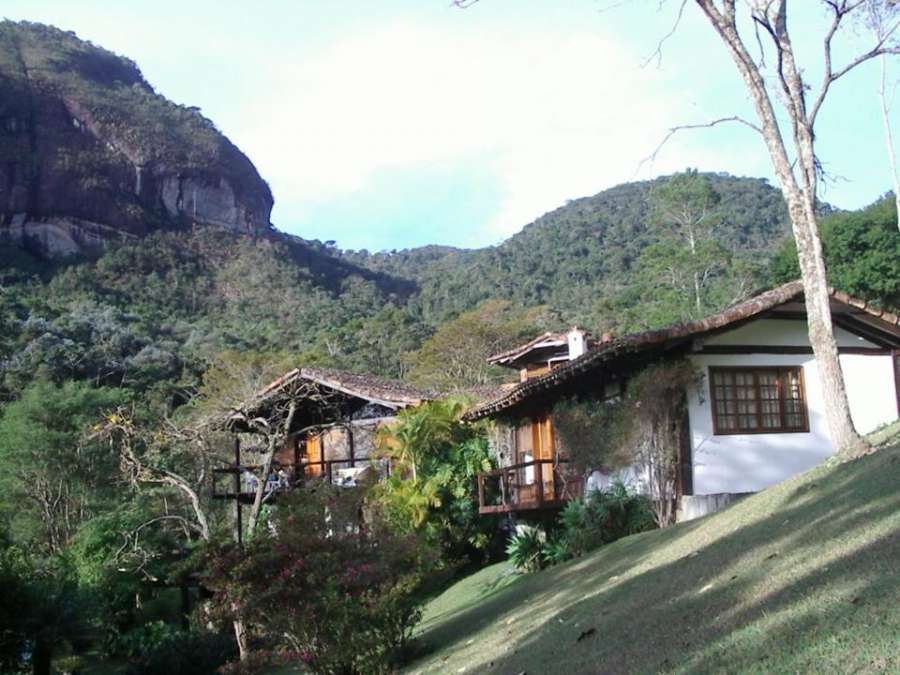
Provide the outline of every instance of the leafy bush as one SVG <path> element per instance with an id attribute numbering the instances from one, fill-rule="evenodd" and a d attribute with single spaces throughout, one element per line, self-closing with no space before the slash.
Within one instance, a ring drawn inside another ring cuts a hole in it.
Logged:
<path id="1" fill-rule="evenodd" d="M 509 540 L 507 550 L 509 561 L 519 570 L 529 572 L 564 562 L 628 535 L 655 528 L 654 516 L 649 500 L 644 496 L 631 492 L 622 482 L 616 482 L 608 490 L 592 492 L 584 499 L 570 501 L 561 511 L 557 521 L 555 535 L 548 538 L 541 528 L 522 525 Z"/>
<path id="2" fill-rule="evenodd" d="M 203 675 L 216 673 L 218 668 L 233 658 L 236 652 L 232 635 L 187 630 L 159 621 L 145 624 L 120 636 L 115 644 L 115 651 L 120 655 L 128 657 L 130 664 L 127 675 Z"/>
<path id="3" fill-rule="evenodd" d="M 455 563 L 483 557 L 491 536 L 496 530 L 493 520 L 477 513 L 476 474 L 493 468 L 484 426 L 461 423 L 460 418 L 466 408 L 461 400 L 449 399 L 402 410 L 394 423 L 380 428 L 376 440 L 379 454 L 390 459 L 393 473 L 388 480 L 376 486 L 373 493 L 376 501 L 393 527 L 402 534 L 421 534 L 429 544 L 440 550 L 444 562 L 448 567 Z"/>
<path id="4" fill-rule="evenodd" d="M 211 545 L 202 556 L 207 586 L 216 592 L 213 614 L 230 621 L 237 611 L 247 626 L 253 626 L 271 649 L 289 651 L 313 673 L 390 673 L 421 615 L 421 589 L 433 565 L 414 538 L 397 536 L 383 525 L 376 510 L 364 507 L 362 494 L 324 484 L 286 496 L 273 512 L 270 537 L 259 536 L 242 548 L 230 543 Z M 365 523 L 361 522 L 360 511 L 366 514 Z"/>
<path id="5" fill-rule="evenodd" d="M 543 557 L 546 564 L 550 566 L 562 563 L 572 559 L 575 555 L 570 541 L 564 536 L 558 536 L 548 540 L 544 548 Z"/>
<path id="6" fill-rule="evenodd" d="M 560 537 L 565 540 L 572 555 L 578 556 L 623 537 L 653 528 L 655 523 L 650 503 L 646 497 L 632 492 L 621 482 L 616 482 L 607 490 L 589 493 L 585 499 L 570 501 L 559 515 Z"/>
<path id="7" fill-rule="evenodd" d="M 547 541 L 546 534 L 540 528 L 524 525 L 518 527 L 516 533 L 509 540 L 506 551 L 510 561 L 518 569 L 525 572 L 530 572 L 540 570 L 545 566 Z"/>

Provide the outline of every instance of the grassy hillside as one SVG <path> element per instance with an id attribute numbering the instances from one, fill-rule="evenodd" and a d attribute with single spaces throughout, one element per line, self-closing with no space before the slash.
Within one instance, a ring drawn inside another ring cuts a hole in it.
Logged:
<path id="1" fill-rule="evenodd" d="M 409 668 L 410 673 L 483 673 L 764 672 L 897 672 L 900 668 L 900 491 L 900 445 L 895 444 L 869 457 L 843 464 L 832 462 L 740 502 L 715 515 L 667 529 L 626 538 L 580 560 L 528 576 L 515 575 L 506 563 L 495 565 L 461 581 L 429 604 L 419 638 L 433 651 Z"/>

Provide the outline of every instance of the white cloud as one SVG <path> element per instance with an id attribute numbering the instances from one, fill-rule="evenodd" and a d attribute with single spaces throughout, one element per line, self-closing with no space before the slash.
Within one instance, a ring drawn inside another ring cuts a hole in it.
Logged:
<path id="1" fill-rule="evenodd" d="M 533 218 L 569 199 L 633 178 L 640 159 L 648 154 L 673 120 L 683 119 L 693 112 L 684 97 L 672 91 L 660 70 L 639 68 L 639 57 L 615 38 L 592 27 L 581 32 L 490 30 L 478 25 L 444 25 L 438 30 L 425 25 L 407 23 L 343 37 L 301 63 L 284 63 L 270 71 L 264 94 L 241 114 L 253 123 L 241 130 L 242 145 L 273 185 L 278 201 L 330 200 L 363 189 L 379 169 L 426 163 L 471 161 L 489 164 L 505 196 L 490 227 L 494 240 L 513 232 Z M 679 158 L 675 167 L 656 162 L 653 173 L 700 163 L 681 152 L 665 155 Z"/>
<path id="2" fill-rule="evenodd" d="M 255 163 L 276 194 L 275 224 L 342 240 L 348 235 L 328 217 L 330 205 L 351 197 L 360 202 L 386 184 L 399 183 L 383 202 L 410 200 L 403 176 L 424 166 L 438 176 L 460 169 L 459 192 L 470 185 L 487 184 L 481 205 L 502 194 L 479 242 L 495 242 L 570 198 L 588 195 L 615 184 L 690 167 L 749 175 L 771 175 L 764 148 L 748 129 L 735 126 L 689 132 L 674 139 L 654 164 L 635 169 L 671 125 L 706 121 L 738 113 L 754 117 L 732 63 L 699 12 L 687 12 L 677 34 L 666 45 L 661 69 L 638 67 L 672 23 L 672 2 L 660 12 L 648 12 L 643 2 L 617 4 L 617 12 L 596 13 L 597 3 L 556 3 L 491 0 L 466 13 L 449 9 L 446 0 L 386 0 L 361 9 L 358 0 L 322 3 L 275 0 L 257 5 L 213 0 L 158 0 L 147 5 L 86 0 L 6 0 L 2 12 L 10 17 L 52 22 L 136 59 L 159 92 L 185 104 L 199 105 Z M 831 186 L 824 197 L 847 207 L 862 205 L 887 187 L 880 123 L 859 117 L 862 104 L 873 96 L 871 82 L 844 80 L 825 109 L 820 123 L 820 151 L 833 171 L 852 180 Z M 420 194 L 421 204 L 437 204 L 432 195 Z M 380 240 L 369 246 L 404 244 Z"/>

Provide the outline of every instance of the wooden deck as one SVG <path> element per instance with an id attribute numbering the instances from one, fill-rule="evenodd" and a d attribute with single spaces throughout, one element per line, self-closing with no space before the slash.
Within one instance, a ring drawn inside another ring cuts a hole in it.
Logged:
<path id="1" fill-rule="evenodd" d="M 477 483 L 479 502 L 479 513 L 486 514 L 521 512 L 560 509 L 569 501 L 581 497 L 583 490 L 583 481 L 581 477 L 573 475 L 568 469 L 568 461 L 563 458 L 536 460 L 500 468 L 489 472 L 478 474 Z"/>

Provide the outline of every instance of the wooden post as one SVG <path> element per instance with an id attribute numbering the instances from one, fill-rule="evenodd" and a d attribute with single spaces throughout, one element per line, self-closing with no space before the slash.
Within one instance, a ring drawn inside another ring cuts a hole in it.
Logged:
<path id="1" fill-rule="evenodd" d="M 535 460 L 535 466 L 538 471 L 536 472 L 538 476 L 537 485 L 537 501 L 539 505 L 543 503 L 544 499 L 544 460 Z"/>
<path id="2" fill-rule="evenodd" d="M 476 482 L 479 501 L 479 506 L 481 507 L 485 506 L 484 483 L 484 474 L 480 473 L 476 475 Z"/>
<path id="3" fill-rule="evenodd" d="M 234 541 L 240 546 L 242 544 L 241 481 L 241 474 L 240 470 L 241 466 L 240 443 L 239 436 L 235 435 L 234 454 L 234 461 L 233 486 L 234 490 L 233 507 L 233 535 Z"/>
<path id="4" fill-rule="evenodd" d="M 348 439 L 350 466 L 352 469 L 355 465 L 355 449 L 353 431 L 352 422 L 347 425 Z"/>

